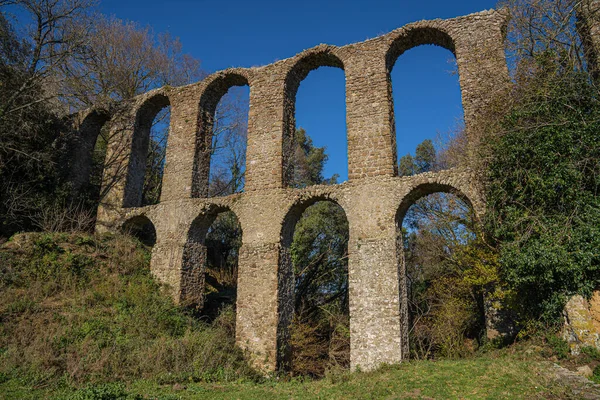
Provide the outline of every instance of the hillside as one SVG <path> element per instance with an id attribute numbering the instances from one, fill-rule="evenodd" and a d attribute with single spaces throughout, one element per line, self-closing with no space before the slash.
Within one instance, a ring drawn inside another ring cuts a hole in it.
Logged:
<path id="1" fill-rule="evenodd" d="M 242 354 L 233 344 L 234 318 L 233 310 L 226 310 L 211 324 L 203 322 L 190 312 L 178 308 L 164 295 L 149 273 L 149 250 L 134 239 L 120 235 L 101 236 L 33 233 L 15 236 L 0 248 L 0 392 L 3 398 L 62 398 L 85 399 L 152 398 L 345 398 L 526 398 L 580 398 L 556 380 L 550 363 L 540 363 L 542 356 L 552 356 L 552 348 L 534 347 L 535 351 L 500 352 L 484 353 L 474 358 L 463 360 L 420 361 L 387 367 L 371 373 L 330 371 L 324 380 L 282 377 L 263 378 L 246 365 Z"/>
<path id="2" fill-rule="evenodd" d="M 162 294 L 149 272 L 150 253 L 139 242 L 126 236 L 114 235 L 97 236 L 38 233 L 18 235 L 3 245 L 0 254 L 0 376 L 3 381 L 18 379 L 31 387 L 47 387 L 76 386 L 105 381 L 140 379 L 199 381 L 218 380 L 222 381 L 254 376 L 233 344 L 233 312 L 225 312 L 211 325 L 199 321 L 189 313 L 177 308 L 170 299 Z"/>

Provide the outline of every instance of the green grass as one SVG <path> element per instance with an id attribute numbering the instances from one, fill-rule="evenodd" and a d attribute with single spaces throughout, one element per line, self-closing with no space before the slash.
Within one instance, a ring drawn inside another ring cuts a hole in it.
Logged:
<path id="1" fill-rule="evenodd" d="M 235 347 L 233 338 L 234 314 L 226 311 L 212 324 L 199 321 L 183 309 L 177 307 L 154 280 L 149 272 L 149 251 L 138 242 L 123 235 L 88 236 L 57 234 L 30 234 L 14 238 L 0 249 L 0 382 L 24 382 L 27 387 L 77 387 L 104 382 L 149 379 L 157 382 L 234 380 L 240 377 L 251 378 L 257 375 L 247 364 L 241 351 Z"/>
<path id="2" fill-rule="evenodd" d="M 288 398 L 295 399 L 416 399 L 432 398 L 439 399 L 523 399 L 578 398 L 569 394 L 568 389 L 560 386 L 551 379 L 548 364 L 520 360 L 506 356 L 495 358 L 478 358 L 467 360 L 424 361 L 404 363 L 398 366 L 387 366 L 371 373 L 338 373 L 318 381 L 308 380 L 281 381 L 274 378 L 259 383 L 248 380 L 237 382 L 195 383 L 191 382 L 174 385 L 162 385 L 154 381 L 137 380 L 127 385 L 98 385 L 77 391 L 33 389 L 12 380 L 0 385 L 6 398 L 111 399 L 125 398 L 164 399 L 255 399 L 263 400 Z M 114 395 L 101 397 L 100 393 Z"/>
<path id="3" fill-rule="evenodd" d="M 138 242 L 122 235 L 89 236 L 58 234 L 28 234 L 16 237 L 0 248 L 0 399 L 32 399 L 51 398 L 76 400 L 145 399 L 357 399 L 434 398 L 439 399 L 574 398 L 551 378 L 549 363 L 543 364 L 537 354 L 527 359 L 524 351 L 492 351 L 471 359 L 409 362 L 367 373 L 331 372 L 322 380 L 281 377 L 263 378 L 247 365 L 241 351 L 234 346 L 234 321 L 232 312 L 224 312 L 212 325 L 199 321 L 186 311 L 174 305 L 149 273 L 149 251 Z"/>

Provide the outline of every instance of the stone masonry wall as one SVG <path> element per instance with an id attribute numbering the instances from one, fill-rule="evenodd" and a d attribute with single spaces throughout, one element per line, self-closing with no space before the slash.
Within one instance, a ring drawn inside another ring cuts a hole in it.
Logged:
<path id="1" fill-rule="evenodd" d="M 399 226 L 408 207 L 420 197 L 439 191 L 456 193 L 468 200 L 479 215 L 484 213 L 484 202 L 469 170 L 452 170 L 398 178 L 390 72 L 398 57 L 412 47 L 428 44 L 441 46 L 456 54 L 468 133 L 476 131 L 478 115 L 495 91 L 505 85 L 508 79 L 503 50 L 503 29 L 507 15 L 492 10 L 452 19 L 417 22 L 371 40 L 342 47 L 320 45 L 292 57 L 263 67 L 230 69 L 216 73 L 195 84 L 176 88 L 166 87 L 144 94 L 121 106 L 110 120 L 111 135 L 104 178 L 104 197 L 99 207 L 97 230 L 117 230 L 133 218 L 145 217 L 155 226 L 156 240 L 152 254 L 151 268 L 158 280 L 164 283 L 177 302 L 202 305 L 206 254 L 204 242 L 207 228 L 221 211 L 232 211 L 237 215 L 243 234 L 239 258 L 236 340 L 249 354 L 254 364 L 267 371 L 273 371 L 285 362 L 287 333 L 293 310 L 293 276 L 289 259 L 290 236 L 302 211 L 316 201 L 333 201 L 343 208 L 349 223 L 349 277 L 351 352 L 351 367 L 369 370 L 381 364 L 399 362 L 405 357 L 408 345 L 404 266 Z M 331 66 L 343 69 L 346 77 L 346 96 L 349 181 L 343 184 L 295 189 L 287 187 L 292 166 L 289 161 L 295 127 L 295 98 L 298 87 L 310 71 L 322 66 Z M 213 118 L 217 103 L 231 86 L 249 85 L 250 92 L 245 193 L 226 197 L 207 198 Z M 171 118 L 161 200 L 156 206 L 139 207 L 149 124 L 160 108 L 171 105 Z M 82 123 L 82 138 L 93 137 L 92 133 Z M 89 144 L 80 151 L 89 152 Z"/>
<path id="2" fill-rule="evenodd" d="M 600 26 L 600 0 L 583 0 L 579 2 L 577 12 L 577 24 L 578 30 L 583 42 L 585 55 L 587 60 L 589 69 L 596 80 L 600 77 Z"/>

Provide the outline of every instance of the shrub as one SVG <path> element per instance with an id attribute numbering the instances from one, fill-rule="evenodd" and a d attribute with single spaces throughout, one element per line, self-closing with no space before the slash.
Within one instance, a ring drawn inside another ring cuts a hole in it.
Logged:
<path id="1" fill-rule="evenodd" d="M 256 374 L 246 363 L 242 353 L 234 344 L 231 311 L 227 310 L 213 325 L 196 320 L 184 309 L 177 307 L 150 275 L 148 249 L 135 240 L 123 235 L 88 236 L 55 234 L 29 234 L 16 237 L 0 249 L 0 259 L 7 261 L 0 268 L 0 348 L 5 349 L 0 355 L 0 374 L 55 384 L 63 381 L 76 386 L 93 384 L 77 394 L 81 398 L 121 398 L 119 386 L 92 386 L 101 383 L 139 379 L 163 379 L 168 376 L 171 381 L 237 380 L 241 378 L 255 379 Z"/>
<path id="2" fill-rule="evenodd" d="M 551 324 L 559 320 L 567 297 L 577 293 L 588 297 L 594 289 L 600 285 L 600 256 L 597 250 L 600 245 L 600 199 L 597 195 L 600 188 L 600 143 L 597 139 L 597 133 L 600 129 L 600 105 L 597 88 L 592 84 L 588 75 L 561 68 L 560 58 L 550 51 L 536 58 L 536 65 L 515 89 L 515 102 L 498 128 L 498 132 L 489 139 L 491 155 L 487 173 L 488 184 L 486 197 L 488 203 L 487 228 L 498 244 L 503 277 L 522 302 L 522 320 L 540 319 Z"/>
<path id="3" fill-rule="evenodd" d="M 560 359 L 565 359 L 569 356 L 570 352 L 569 344 L 566 341 L 555 334 L 551 334 L 546 336 L 546 340 L 556 356 Z"/>

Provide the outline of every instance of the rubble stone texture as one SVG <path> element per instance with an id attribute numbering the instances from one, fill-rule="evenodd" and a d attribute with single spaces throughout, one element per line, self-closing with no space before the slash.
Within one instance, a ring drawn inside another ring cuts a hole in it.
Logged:
<path id="1" fill-rule="evenodd" d="M 596 81 L 600 78 L 600 68 L 598 56 L 600 51 L 600 0 L 583 0 L 577 3 L 577 27 L 583 43 L 586 59 L 588 63 L 588 67 Z"/>
<path id="2" fill-rule="evenodd" d="M 597 330 L 598 321 L 594 318 L 598 313 L 597 305 L 600 294 L 595 291 L 592 304 L 580 295 L 577 295 L 570 298 L 565 307 L 563 313 L 564 318 L 563 339 L 568 342 L 572 354 L 577 355 L 580 353 L 582 347 L 593 347 L 600 350 L 600 331 Z"/>
<path id="3" fill-rule="evenodd" d="M 596 332 L 600 333 L 600 291 L 594 291 L 591 298 L 589 300 L 589 307 L 593 325 Z"/>
<path id="4" fill-rule="evenodd" d="M 108 153 L 105 165 L 103 197 L 98 212 L 97 231 L 117 230 L 128 224 L 151 223 L 157 233 L 150 266 L 157 279 L 165 284 L 179 303 L 202 305 L 203 300 L 207 229 L 221 211 L 235 212 L 243 231 L 239 260 L 236 337 L 238 344 L 247 350 L 256 366 L 270 372 L 281 366 L 287 354 L 288 327 L 293 313 L 293 272 L 288 251 L 295 226 L 303 211 L 317 201 L 331 201 L 343 207 L 349 223 L 349 258 L 351 365 L 367 371 L 384 363 L 396 363 L 407 357 L 408 339 L 403 252 L 400 229 L 406 211 L 417 199 L 435 192 L 453 192 L 468 200 L 480 217 L 484 212 L 484 199 L 470 170 L 450 170 L 407 177 L 397 177 L 396 138 L 390 73 L 397 59 L 406 51 L 420 45 L 436 45 L 448 49 L 456 56 L 467 134 L 476 133 L 479 115 L 496 90 L 506 86 L 508 75 L 503 46 L 503 32 L 507 17 L 504 12 L 491 10 L 453 19 L 425 21 L 410 24 L 377 38 L 341 47 L 321 45 L 264 67 L 225 69 L 194 84 L 182 87 L 165 87 L 145 93 L 111 111 Z M 298 87 L 310 71 L 323 66 L 337 67 L 345 71 L 349 181 L 344 184 L 297 189 L 289 188 L 291 151 L 295 129 L 295 98 Z M 250 92 L 245 193 L 218 198 L 207 198 L 213 121 L 217 103 L 231 86 L 249 85 Z M 172 108 L 161 199 L 158 205 L 139 207 L 150 124 L 155 115 L 168 104 Z M 80 184 L 87 179 L 91 150 L 106 113 L 90 109 L 78 115 L 82 144 L 75 158 L 74 181 Z"/>

